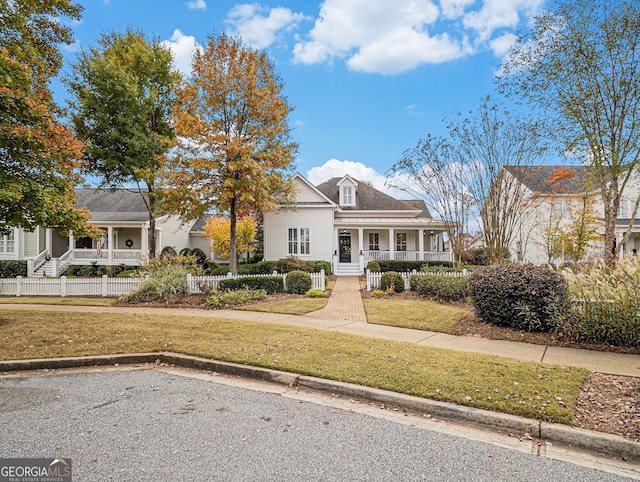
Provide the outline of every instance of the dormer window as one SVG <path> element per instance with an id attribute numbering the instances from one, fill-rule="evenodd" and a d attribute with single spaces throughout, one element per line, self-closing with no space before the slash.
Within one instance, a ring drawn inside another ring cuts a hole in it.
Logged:
<path id="1" fill-rule="evenodd" d="M 346 207 L 351 206 L 356 206 L 357 182 L 347 175 L 340 180 L 337 184 L 339 192 L 339 204 Z"/>
<path id="2" fill-rule="evenodd" d="M 354 204 L 353 201 L 353 190 L 352 186 L 343 186 L 342 189 L 342 200 L 341 204 L 349 206 Z"/>

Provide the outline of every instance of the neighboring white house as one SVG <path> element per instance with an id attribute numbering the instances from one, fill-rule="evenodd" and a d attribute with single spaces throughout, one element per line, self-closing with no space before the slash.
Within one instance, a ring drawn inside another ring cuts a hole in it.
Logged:
<path id="1" fill-rule="evenodd" d="M 452 256 L 444 247 L 444 222 L 432 219 L 424 202 L 419 200 L 401 201 L 379 191 L 370 186 L 347 175 L 341 178 L 335 178 L 315 186 L 298 173 L 292 177 L 297 193 L 291 205 L 280 207 L 277 211 L 264 213 L 264 260 L 276 260 L 293 255 L 304 260 L 323 260 L 331 262 L 334 273 L 340 275 L 362 273 L 368 262 L 380 260 L 452 261 Z"/>
<path id="2" fill-rule="evenodd" d="M 599 239 L 593 242 L 586 257 L 602 257 L 604 233 L 604 209 L 599 190 L 588 182 L 588 174 L 584 166 L 530 166 L 528 167 L 506 167 L 507 175 L 514 176 L 527 189 L 526 204 L 523 208 L 523 217 L 510 246 L 511 259 L 538 264 L 545 264 L 550 262 L 547 247 L 549 238 L 548 233 L 556 227 L 565 227 L 571 222 L 572 214 L 583 202 L 584 197 L 593 200 L 593 212 L 598 224 Z M 622 244 L 620 257 L 633 251 L 640 252 L 640 219 L 634 219 L 631 231 L 629 227 L 633 206 L 640 193 L 639 179 L 632 179 L 624 190 L 616 224 L 616 244 Z M 568 261 L 561 252 L 550 261 L 556 265 Z"/>
<path id="3" fill-rule="evenodd" d="M 27 260 L 27 271 L 29 276 L 36 274 L 59 275 L 70 265 L 119 265 L 136 266 L 144 263 L 148 255 L 148 232 L 149 228 L 148 213 L 143 199 L 138 193 L 125 190 L 107 191 L 91 189 L 77 189 L 77 206 L 87 208 L 90 213 L 90 222 L 104 230 L 104 236 L 98 240 L 88 237 L 75 237 L 72 233 L 67 236 L 54 229 L 37 227 L 32 233 L 19 228 L 14 228 L 5 236 L 0 235 L 0 260 Z M 170 246 L 179 251 L 184 248 L 193 248 L 198 247 L 211 256 L 208 239 L 204 237 L 202 230 L 204 222 L 200 220 L 186 223 L 176 216 L 163 216 L 156 219 L 156 249 L 158 253 L 166 246 Z"/>

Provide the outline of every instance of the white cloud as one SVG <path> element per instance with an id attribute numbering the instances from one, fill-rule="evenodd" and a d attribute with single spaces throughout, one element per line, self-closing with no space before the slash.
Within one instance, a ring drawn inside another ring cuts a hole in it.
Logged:
<path id="1" fill-rule="evenodd" d="M 162 42 L 162 44 L 166 46 L 171 50 L 175 67 L 177 70 L 186 75 L 190 75 L 192 68 L 192 58 L 196 50 L 201 49 L 201 46 L 196 42 L 195 37 L 185 35 L 177 28 L 170 39 Z"/>
<path id="2" fill-rule="evenodd" d="M 545 0 L 440 0 L 440 8 L 431 0 L 330 0 L 324 0 L 314 25 L 305 39 L 296 44 L 293 52 L 295 61 L 306 64 L 330 62 L 336 58 L 344 59 L 349 68 L 356 71 L 371 72 L 392 75 L 411 70 L 420 65 L 451 61 L 489 48 L 498 53 L 504 48 L 509 35 L 541 7 Z M 500 37 L 493 38 L 497 31 Z"/>
<path id="3" fill-rule="evenodd" d="M 205 0 L 192 0 L 187 2 L 186 1 L 186 5 L 189 9 L 193 9 L 206 10 L 207 6 Z"/>
<path id="4" fill-rule="evenodd" d="M 407 199 L 412 197 L 405 192 L 396 188 L 392 188 L 387 185 L 389 179 L 380 173 L 362 163 L 346 160 L 331 159 L 325 162 L 323 165 L 310 169 L 305 177 L 313 184 L 317 185 L 330 179 L 336 177 L 342 177 L 347 174 L 360 181 L 369 182 L 376 189 L 398 199 Z M 394 177 L 394 185 L 405 185 L 405 182 L 399 182 L 402 175 Z"/>
<path id="5" fill-rule="evenodd" d="M 278 35 L 282 31 L 290 31 L 297 27 L 298 22 L 307 19 L 302 13 L 294 13 L 290 9 L 281 7 L 270 9 L 257 4 L 241 4 L 235 6 L 228 14 L 226 22 L 233 25 L 240 37 L 247 43 L 258 49 L 263 49 L 274 43 Z"/>
<path id="6" fill-rule="evenodd" d="M 522 19 L 521 14 L 526 18 L 536 13 L 542 6 L 545 0 L 484 0 L 481 10 L 466 13 L 463 20 L 463 25 L 476 31 L 480 42 L 489 41 L 493 33 L 497 30 L 503 28 L 508 28 L 515 29 Z"/>
<path id="7" fill-rule="evenodd" d="M 512 47 L 516 44 L 517 37 L 514 33 L 506 33 L 496 38 L 490 42 L 490 47 L 496 57 L 500 57 L 501 58 L 511 51 Z"/>

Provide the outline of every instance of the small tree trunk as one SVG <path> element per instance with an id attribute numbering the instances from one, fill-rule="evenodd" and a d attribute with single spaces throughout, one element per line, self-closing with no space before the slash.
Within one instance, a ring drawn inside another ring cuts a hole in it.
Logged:
<path id="1" fill-rule="evenodd" d="M 151 260 L 155 259 L 156 255 L 156 230 L 155 207 L 155 197 L 151 186 L 149 186 L 149 202 L 148 206 L 149 214 L 149 220 L 148 243 L 148 251 L 149 259 Z"/>
<path id="2" fill-rule="evenodd" d="M 230 238 L 229 267 L 230 271 L 233 275 L 237 275 L 237 235 L 236 237 L 237 229 L 237 200 L 234 196 L 230 203 Z"/>

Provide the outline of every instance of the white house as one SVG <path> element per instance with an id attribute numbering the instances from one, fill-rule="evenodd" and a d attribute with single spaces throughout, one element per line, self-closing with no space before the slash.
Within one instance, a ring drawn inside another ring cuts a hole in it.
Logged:
<path id="1" fill-rule="evenodd" d="M 50 276 L 62 274 L 69 265 L 118 265 L 137 266 L 146 262 L 148 251 L 148 232 L 149 228 L 148 213 L 143 199 L 138 193 L 125 190 L 107 191 L 91 189 L 76 189 L 78 207 L 86 207 L 90 212 L 90 222 L 102 229 L 105 233 L 102 239 L 98 240 L 87 237 L 76 237 L 72 234 L 63 235 L 55 229 L 38 227 L 31 233 L 19 228 L 13 228 L 7 235 L 0 235 L 0 260 L 26 260 L 28 276 L 45 273 Z M 211 256 L 208 239 L 204 237 L 202 230 L 203 220 L 186 222 L 176 216 L 163 216 L 156 219 L 156 249 L 158 254 L 163 247 L 170 246 L 179 251 L 184 248 L 200 248 Z"/>
<path id="2" fill-rule="evenodd" d="M 334 274 L 361 274 L 369 261 L 388 260 L 451 261 L 453 256 L 444 247 L 444 222 L 433 219 L 423 201 L 415 200 L 404 201 L 396 199 L 375 189 L 366 183 L 357 180 L 348 175 L 341 178 L 335 178 L 315 186 L 298 173 L 292 177 L 296 190 L 295 200 L 289 206 L 281 206 L 276 211 L 264 213 L 264 260 L 276 260 L 293 255 L 304 260 L 325 260 L 331 262 Z"/>
<path id="3" fill-rule="evenodd" d="M 568 260 L 561 251 L 550 260 L 548 247 L 548 233 L 557 227 L 566 227 L 571 221 L 572 215 L 579 207 L 585 198 L 593 201 L 593 216 L 597 221 L 599 239 L 593 241 L 587 257 L 601 257 L 603 252 L 604 226 L 604 210 L 599 189 L 589 182 L 588 174 L 584 166 L 530 166 L 526 167 L 506 167 L 507 175 L 515 177 L 527 190 L 526 197 L 527 201 L 523 208 L 523 215 L 510 247 L 511 259 L 538 264 L 554 263 L 560 264 Z M 629 226 L 634 203 L 640 194 L 640 179 L 632 179 L 623 192 L 616 225 L 616 243 L 621 245 L 620 257 L 633 251 L 640 252 L 640 219 L 634 219 L 630 231 Z"/>

